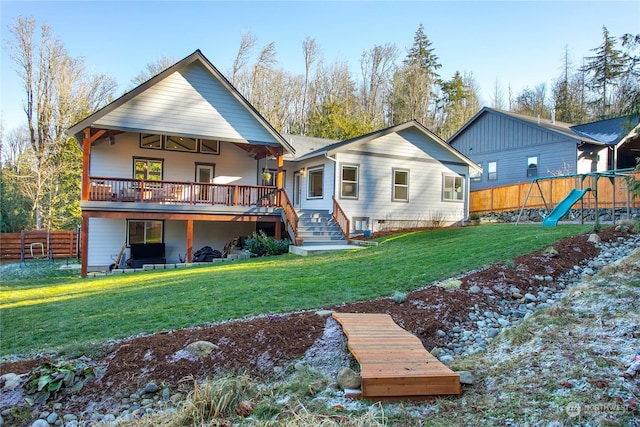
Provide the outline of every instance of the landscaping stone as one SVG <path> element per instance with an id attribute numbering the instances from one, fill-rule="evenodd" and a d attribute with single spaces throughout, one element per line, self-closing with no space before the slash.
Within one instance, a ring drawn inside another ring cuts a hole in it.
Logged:
<path id="1" fill-rule="evenodd" d="M 341 389 L 359 389 L 361 385 L 361 377 L 348 367 L 344 367 L 339 370 L 337 377 L 337 382 Z"/>
<path id="2" fill-rule="evenodd" d="M 474 378 L 471 372 L 467 371 L 458 371 L 460 372 L 456 372 L 460 375 L 460 383 L 466 385 L 474 385 Z"/>
<path id="3" fill-rule="evenodd" d="M 212 352 L 220 347 L 208 341 L 198 341 L 188 345 L 185 349 L 186 351 L 195 356 L 201 358 L 208 356 Z"/>
<path id="4" fill-rule="evenodd" d="M 43 419 L 39 419 L 37 420 L 31 424 L 31 427 L 50 427 L 49 423 L 45 420 Z"/>
<path id="5" fill-rule="evenodd" d="M 153 394 L 158 392 L 159 388 L 155 382 L 149 382 L 145 387 L 143 391 L 144 394 Z"/>

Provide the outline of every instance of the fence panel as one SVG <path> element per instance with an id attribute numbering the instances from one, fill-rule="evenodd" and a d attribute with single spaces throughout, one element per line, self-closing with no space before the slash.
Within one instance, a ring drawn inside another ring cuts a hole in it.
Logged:
<path id="1" fill-rule="evenodd" d="M 545 208 L 545 201 L 548 208 L 552 209 L 568 195 L 573 188 L 589 188 L 596 189 L 596 177 L 592 175 L 579 175 L 577 176 L 551 178 L 541 180 L 532 186 L 529 182 L 471 191 L 469 204 L 470 212 L 481 213 L 512 211 L 521 209 L 526 200 L 525 208 L 529 209 L 540 208 Z M 590 192 L 585 195 L 583 202 L 585 208 L 595 208 L 597 196 L 598 209 L 609 209 L 613 206 L 636 208 L 640 207 L 640 198 L 636 199 L 629 193 L 628 188 L 630 176 L 620 176 L 610 177 L 602 175 L 597 179 L 597 192 Z M 639 179 L 640 175 L 636 175 Z"/>
<path id="2" fill-rule="evenodd" d="M 47 258 L 51 252 L 52 258 L 73 258 L 77 256 L 78 250 L 78 233 L 75 231 L 41 231 L 38 230 L 34 231 L 24 231 L 20 233 L 0 233 L 0 261 L 16 261 L 21 259 L 21 255 L 24 255 L 25 259 Z"/>

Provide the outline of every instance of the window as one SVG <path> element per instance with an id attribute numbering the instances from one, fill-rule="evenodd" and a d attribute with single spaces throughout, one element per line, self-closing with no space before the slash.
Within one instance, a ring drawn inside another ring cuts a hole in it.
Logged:
<path id="1" fill-rule="evenodd" d="M 473 181 L 481 181 L 482 175 L 482 173 L 478 171 L 472 171 L 474 172 L 470 172 L 470 180 Z M 479 166 L 482 167 L 482 165 L 483 164 L 479 163 Z"/>
<path id="2" fill-rule="evenodd" d="M 166 136 L 154 134 L 150 134 L 140 133 L 140 148 L 157 149 L 161 149 L 174 151 L 193 152 L 200 152 L 206 154 L 220 154 L 220 140 L 203 139 L 177 136 Z"/>
<path id="3" fill-rule="evenodd" d="M 147 243 L 162 243 L 163 225 L 163 221 L 153 220 L 128 220 L 127 225 L 127 236 L 128 244 Z"/>
<path id="4" fill-rule="evenodd" d="M 204 153 L 213 154 L 219 154 L 220 152 L 220 142 L 216 140 L 202 139 L 200 141 L 200 152 Z"/>
<path id="5" fill-rule="evenodd" d="M 536 156 L 532 156 L 527 158 L 527 172 L 526 176 L 529 177 L 537 177 L 538 175 L 538 157 Z"/>
<path id="6" fill-rule="evenodd" d="M 194 138 L 181 137 L 173 136 L 165 136 L 165 149 L 175 151 L 184 151 L 193 152 L 197 151 L 197 140 Z"/>
<path id="7" fill-rule="evenodd" d="M 323 167 L 317 167 L 319 168 L 308 169 L 308 199 L 317 198 L 323 198 Z"/>
<path id="8" fill-rule="evenodd" d="M 353 166 L 343 165 L 341 169 L 341 198 L 358 198 L 358 166 Z"/>
<path id="9" fill-rule="evenodd" d="M 393 169 L 393 189 L 392 200 L 395 201 L 405 201 L 405 202 L 409 200 L 409 171 L 405 170 L 401 170 Z"/>
<path id="10" fill-rule="evenodd" d="M 448 201 L 464 201 L 464 180 L 462 176 L 444 175 L 443 184 L 443 200 Z"/>
<path id="11" fill-rule="evenodd" d="M 161 135 L 149 134 L 140 134 L 140 147 L 145 148 L 162 149 L 162 139 Z"/>
<path id="12" fill-rule="evenodd" d="M 156 159 L 134 158 L 134 179 L 157 181 L 162 180 L 163 159 Z"/>
<path id="13" fill-rule="evenodd" d="M 492 161 L 487 163 L 487 176 L 488 180 L 497 180 L 497 163 L 496 161 Z"/>

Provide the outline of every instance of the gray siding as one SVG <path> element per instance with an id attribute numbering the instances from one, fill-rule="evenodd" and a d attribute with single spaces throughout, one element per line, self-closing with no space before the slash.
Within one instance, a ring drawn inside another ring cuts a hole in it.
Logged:
<path id="1" fill-rule="evenodd" d="M 453 147 L 481 165 L 484 171 L 480 181 L 471 181 L 471 190 L 481 189 L 531 180 L 527 175 L 527 157 L 538 156 L 538 177 L 556 175 L 560 173 L 575 173 L 577 166 L 577 150 L 575 141 L 545 129 L 532 123 L 528 123 L 499 114 L 485 113 L 474 122 L 451 143 Z M 497 161 L 497 179 L 488 181 L 488 162 Z"/>
<path id="2" fill-rule="evenodd" d="M 96 121 L 95 126 L 108 128 L 195 137 L 240 141 L 262 142 L 272 144 L 279 144 L 276 140 L 236 98 L 201 64 L 196 62 L 166 78 Z"/>
<path id="3" fill-rule="evenodd" d="M 430 220 L 437 216 L 444 215 L 449 225 L 466 218 L 468 196 L 462 201 L 443 201 L 443 176 L 448 175 L 468 177 L 468 167 L 449 151 L 417 131 L 408 130 L 399 134 L 395 133 L 387 135 L 337 154 L 338 165 L 359 165 L 359 190 L 357 199 L 342 198 L 340 194 L 340 168 L 336 173 L 336 193 L 340 204 L 349 217 L 368 217 L 374 221 L 374 229 L 381 227 L 379 221 L 392 222 L 402 222 L 406 225 Z M 409 170 L 409 201 L 392 201 L 393 169 Z M 424 148 L 420 149 L 414 143 Z"/>

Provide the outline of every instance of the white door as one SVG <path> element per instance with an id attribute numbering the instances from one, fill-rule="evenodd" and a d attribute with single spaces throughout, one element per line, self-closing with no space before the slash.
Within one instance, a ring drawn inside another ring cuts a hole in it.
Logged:
<path id="1" fill-rule="evenodd" d="M 210 164 L 196 163 L 196 182 L 206 184 L 212 184 L 213 182 L 215 170 L 215 164 Z M 196 193 L 197 195 L 197 201 L 205 203 L 212 203 L 213 187 L 210 185 L 198 185 Z"/>
<path id="2" fill-rule="evenodd" d="M 300 208 L 301 194 L 302 192 L 301 187 L 302 189 L 301 182 L 301 176 L 299 172 L 295 172 L 293 178 L 293 202 L 294 208 Z"/>

